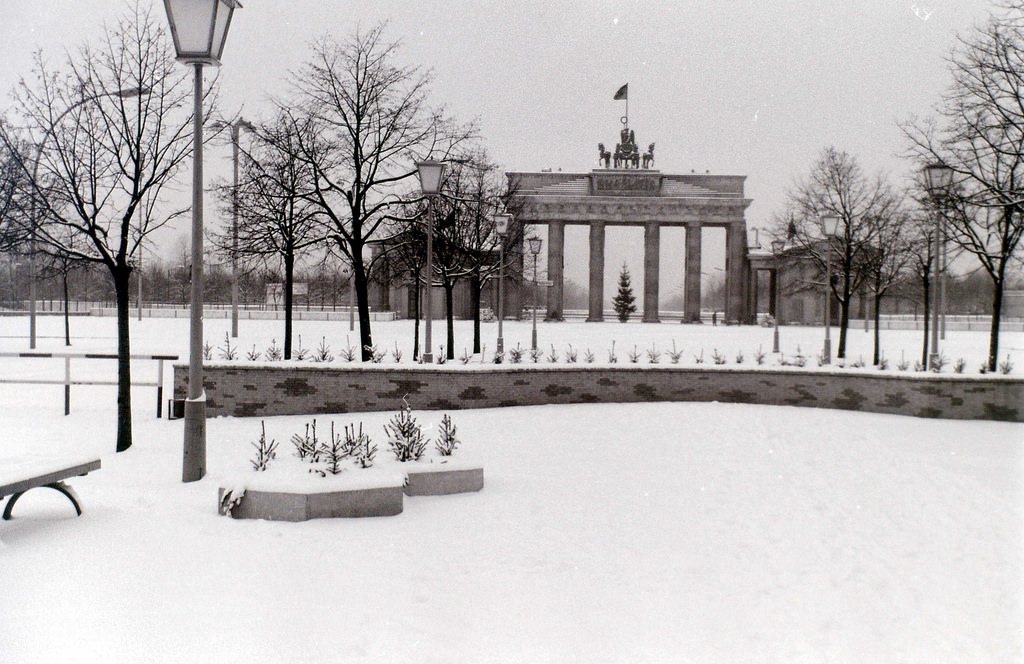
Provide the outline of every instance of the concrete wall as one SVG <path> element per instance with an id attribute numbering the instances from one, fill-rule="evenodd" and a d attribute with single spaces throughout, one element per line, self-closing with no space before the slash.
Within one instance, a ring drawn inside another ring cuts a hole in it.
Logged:
<path id="1" fill-rule="evenodd" d="M 682 368 L 660 365 L 656 367 L 534 367 L 530 365 L 433 367 L 372 365 L 326 366 L 295 363 L 250 366 L 240 363 L 219 363 L 204 367 L 208 415 L 259 416 L 397 410 L 406 395 L 414 409 L 454 409 L 546 404 L 669 401 L 712 401 L 831 408 L 938 418 L 1024 421 L 1024 380 L 1017 377 L 919 374 L 876 374 L 845 370 L 827 372 L 784 369 Z M 174 395 L 180 399 L 186 395 L 187 365 L 174 366 Z"/>

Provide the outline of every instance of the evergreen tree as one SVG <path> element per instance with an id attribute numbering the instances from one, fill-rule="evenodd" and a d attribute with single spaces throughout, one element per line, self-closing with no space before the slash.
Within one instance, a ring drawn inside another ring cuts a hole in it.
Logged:
<path id="1" fill-rule="evenodd" d="M 636 311 L 635 298 L 632 290 L 630 274 L 625 262 L 619 276 L 617 296 L 613 299 L 613 307 L 620 321 L 624 322 L 628 321 L 630 315 Z"/>

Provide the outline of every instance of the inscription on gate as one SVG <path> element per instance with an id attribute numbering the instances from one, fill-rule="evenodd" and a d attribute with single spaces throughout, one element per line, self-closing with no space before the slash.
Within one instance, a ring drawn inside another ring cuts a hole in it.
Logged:
<path id="1" fill-rule="evenodd" d="M 658 196 L 661 188 L 661 176 L 654 174 L 637 174 L 591 173 L 591 191 L 593 195 L 610 196 Z"/>

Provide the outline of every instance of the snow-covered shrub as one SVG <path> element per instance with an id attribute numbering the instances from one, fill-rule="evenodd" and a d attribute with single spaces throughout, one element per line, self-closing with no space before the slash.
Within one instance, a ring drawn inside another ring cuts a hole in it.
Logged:
<path id="1" fill-rule="evenodd" d="M 349 455 L 353 457 L 358 465 L 362 468 L 370 468 L 373 464 L 374 458 L 377 451 L 377 446 L 373 444 L 369 435 L 363 432 L 362 422 L 357 433 L 354 424 L 345 427 L 345 447 Z"/>
<path id="2" fill-rule="evenodd" d="M 305 432 L 303 435 L 297 434 L 292 434 L 291 441 L 296 450 L 295 454 L 299 459 L 314 463 L 319 462 L 320 448 L 316 433 L 316 420 L 314 419 L 312 423 L 312 436 L 310 423 L 305 425 Z"/>
<path id="3" fill-rule="evenodd" d="M 568 349 L 566 353 L 566 363 L 576 363 L 578 359 L 578 351 L 569 343 Z"/>
<path id="4" fill-rule="evenodd" d="M 673 338 L 672 345 L 672 350 L 668 351 L 668 355 L 670 360 L 672 364 L 678 364 L 680 360 L 683 353 L 681 349 L 677 351 L 674 339 Z"/>
<path id="5" fill-rule="evenodd" d="M 346 334 L 346 348 L 342 350 L 339 354 L 341 358 L 347 362 L 353 362 L 356 358 L 356 351 L 349 342 L 348 336 Z"/>
<path id="6" fill-rule="evenodd" d="M 220 349 L 220 357 L 224 360 L 236 360 L 238 356 L 237 353 L 237 348 L 231 345 L 229 334 L 225 333 L 224 345 Z"/>
<path id="7" fill-rule="evenodd" d="M 204 342 L 202 350 L 202 355 L 204 360 L 213 360 L 213 353 L 214 347 L 208 342 Z"/>
<path id="8" fill-rule="evenodd" d="M 318 347 L 313 356 L 313 361 L 320 363 L 327 362 L 332 362 L 334 358 L 326 341 L 326 337 L 322 336 L 320 345 Z"/>
<path id="9" fill-rule="evenodd" d="M 268 361 L 280 361 L 283 357 L 283 353 L 280 347 L 276 346 L 276 339 L 272 339 L 272 343 L 266 350 L 264 354 Z"/>
<path id="10" fill-rule="evenodd" d="M 389 423 L 384 425 L 384 429 L 387 436 L 389 446 L 398 461 L 402 462 L 419 460 L 424 453 L 427 443 L 420 425 L 412 414 L 411 407 L 407 400 L 403 398 L 403 408 L 393 416 Z"/>
<path id="11" fill-rule="evenodd" d="M 266 470 L 268 463 L 276 457 L 277 442 L 273 440 L 267 442 L 265 431 L 265 423 L 261 421 L 261 434 L 258 440 L 250 443 L 256 451 L 256 456 L 250 462 L 254 470 L 258 472 Z"/>
<path id="12" fill-rule="evenodd" d="M 464 348 L 463 354 L 459 357 L 459 361 L 464 365 L 468 364 L 471 358 L 470 354 L 469 354 L 467 349 Z"/>
<path id="13" fill-rule="evenodd" d="M 920 372 L 924 371 L 926 367 L 923 363 L 919 361 L 915 361 L 914 363 L 913 370 L 916 372 Z"/>
<path id="14" fill-rule="evenodd" d="M 399 348 L 396 341 L 395 347 L 391 354 L 392 358 L 395 363 L 400 363 L 403 356 L 402 352 Z"/>
<path id="15" fill-rule="evenodd" d="M 948 359 L 944 356 L 940 355 L 936 355 L 932 361 L 932 365 L 930 369 L 933 373 L 940 373 L 945 365 L 948 364 Z"/>
<path id="16" fill-rule="evenodd" d="M 448 414 L 444 414 L 442 418 L 435 444 L 435 448 L 441 456 L 447 457 L 452 456 L 456 448 L 460 442 L 456 436 L 456 428 Z"/>
<path id="17" fill-rule="evenodd" d="M 885 354 L 880 354 L 879 359 L 877 366 L 878 370 L 884 370 L 888 369 L 888 359 L 883 355 Z"/>
<path id="18" fill-rule="evenodd" d="M 754 354 L 755 363 L 760 366 L 764 364 L 766 356 L 766 354 L 759 345 Z"/>
<path id="19" fill-rule="evenodd" d="M 584 362 L 590 364 L 595 361 L 595 354 L 587 347 L 584 354 Z"/>
<path id="20" fill-rule="evenodd" d="M 651 348 L 646 351 L 647 356 L 649 363 L 654 364 L 660 363 L 661 352 L 657 350 L 653 342 Z"/>
<path id="21" fill-rule="evenodd" d="M 256 361 L 260 360 L 262 356 L 261 352 L 257 351 L 254 344 L 252 350 L 248 352 L 246 356 L 248 361 Z"/>
<path id="22" fill-rule="evenodd" d="M 696 364 L 703 364 L 704 362 L 703 349 L 702 347 L 699 354 L 694 356 L 694 360 Z"/>
<path id="23" fill-rule="evenodd" d="M 988 372 L 988 366 L 986 362 L 984 362 L 980 365 L 979 369 L 979 373 L 982 374 L 987 374 Z"/>
<path id="24" fill-rule="evenodd" d="M 549 354 L 546 358 L 548 362 L 555 363 L 558 361 L 558 354 L 553 344 L 551 346 L 551 350 Z"/>
<path id="25" fill-rule="evenodd" d="M 640 350 L 639 352 L 635 343 L 632 350 L 627 353 L 630 363 L 638 363 L 640 356 Z"/>
<path id="26" fill-rule="evenodd" d="M 509 351 L 509 357 L 510 361 L 514 364 L 520 364 L 523 358 L 523 351 L 518 343 L 517 346 Z"/>
<path id="27" fill-rule="evenodd" d="M 375 364 L 380 364 L 386 356 L 386 352 L 375 345 L 373 346 L 364 346 L 364 349 L 370 356 L 371 361 Z"/>
<path id="28" fill-rule="evenodd" d="M 722 354 L 716 348 L 713 349 L 712 358 L 716 365 L 722 365 L 726 364 L 726 357 Z"/>
<path id="29" fill-rule="evenodd" d="M 494 364 L 503 364 L 505 357 L 505 353 L 501 351 L 496 351 L 493 356 L 492 360 Z"/>
<path id="30" fill-rule="evenodd" d="M 903 351 L 901 351 L 901 356 L 900 360 L 897 365 L 898 371 L 907 371 L 910 365 L 908 360 L 906 360 L 905 356 Z"/>
<path id="31" fill-rule="evenodd" d="M 617 363 L 618 359 L 615 350 L 615 342 L 616 341 L 612 340 L 611 348 L 609 352 L 608 359 L 609 363 Z"/>
<path id="32" fill-rule="evenodd" d="M 859 356 L 857 360 L 853 361 L 850 366 L 853 368 L 862 368 L 865 366 L 865 362 L 863 356 Z"/>
<path id="33" fill-rule="evenodd" d="M 302 346 L 302 340 L 301 335 L 298 335 L 296 347 L 294 351 L 294 359 L 301 361 L 306 360 L 310 355 L 310 351 Z"/>
<path id="34" fill-rule="evenodd" d="M 737 352 L 736 359 L 735 357 L 736 364 L 742 364 L 744 360 L 744 356 L 741 350 L 737 351 Z"/>
<path id="35" fill-rule="evenodd" d="M 796 353 L 793 357 L 792 361 L 795 366 L 802 367 L 806 366 L 807 358 L 802 352 L 798 345 Z"/>
<path id="36" fill-rule="evenodd" d="M 345 458 L 349 456 L 350 450 L 346 442 L 340 435 L 335 433 L 333 421 L 332 423 L 329 441 L 322 444 L 319 449 L 319 456 L 322 463 L 323 476 L 327 473 L 337 475 L 343 471 L 342 463 Z"/>
<path id="37" fill-rule="evenodd" d="M 536 364 L 542 356 L 540 349 L 530 349 L 530 355 L 531 361 Z"/>
<path id="38" fill-rule="evenodd" d="M 957 359 L 953 366 L 954 372 L 958 374 L 962 374 L 965 368 L 965 361 L 962 357 Z"/>
<path id="39" fill-rule="evenodd" d="M 1008 353 L 1006 360 L 1003 362 L 999 363 L 998 367 L 1000 372 L 1005 375 L 1009 374 L 1013 370 L 1013 365 L 1010 358 L 1010 356 Z"/>

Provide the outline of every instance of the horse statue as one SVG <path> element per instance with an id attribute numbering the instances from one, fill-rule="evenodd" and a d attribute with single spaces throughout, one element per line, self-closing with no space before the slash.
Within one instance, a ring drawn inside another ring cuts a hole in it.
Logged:
<path id="1" fill-rule="evenodd" d="M 651 143 L 649 147 L 647 152 L 643 154 L 642 158 L 643 162 L 643 169 L 649 169 L 654 162 L 654 150 L 655 144 Z"/>
<path id="2" fill-rule="evenodd" d="M 607 168 L 610 166 L 611 154 L 605 147 L 603 143 L 598 143 L 599 155 L 599 163 L 603 163 L 603 167 Z"/>

